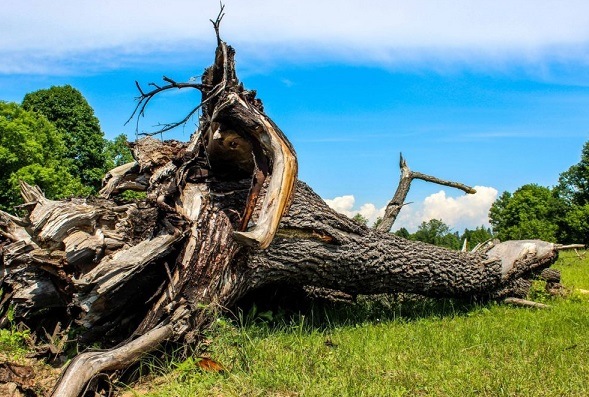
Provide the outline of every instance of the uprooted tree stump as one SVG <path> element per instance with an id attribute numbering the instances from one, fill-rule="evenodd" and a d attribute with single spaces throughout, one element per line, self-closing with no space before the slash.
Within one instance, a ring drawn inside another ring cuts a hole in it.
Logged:
<path id="1" fill-rule="evenodd" d="M 142 138 L 132 145 L 135 161 L 108 172 L 100 198 L 73 199 L 62 201 L 47 200 L 39 188 L 22 183 L 24 217 L 0 213 L 1 305 L 4 325 L 9 307 L 15 319 L 23 321 L 35 329 L 52 329 L 58 320 L 64 326 L 76 323 L 79 341 L 87 345 L 99 341 L 113 349 L 81 353 L 66 367 L 51 396 L 80 396 L 90 379 L 99 373 L 124 368 L 165 340 L 194 341 L 218 308 L 230 306 L 250 291 L 274 284 L 321 287 L 353 295 L 407 292 L 434 297 L 454 297 L 494 299 L 525 296 L 532 276 L 549 267 L 557 257 L 556 245 L 540 241 L 514 241 L 497 244 L 474 252 L 459 252 L 396 237 L 385 230 L 369 229 L 330 209 L 312 189 L 298 179 L 296 154 L 286 137 L 265 113 L 255 91 L 245 90 L 235 75 L 234 50 L 218 37 L 219 18 L 215 23 L 218 41 L 214 64 L 205 70 L 201 83 L 177 83 L 165 77 L 167 84 L 147 93 L 142 91 L 137 111 L 142 112 L 146 103 L 157 93 L 172 88 L 195 88 L 202 92 L 201 113 L 199 126 L 188 143 Z M 127 189 L 147 191 L 147 199 L 135 202 L 119 202 L 115 195 Z M 397 216 L 391 210 L 387 217 Z"/>

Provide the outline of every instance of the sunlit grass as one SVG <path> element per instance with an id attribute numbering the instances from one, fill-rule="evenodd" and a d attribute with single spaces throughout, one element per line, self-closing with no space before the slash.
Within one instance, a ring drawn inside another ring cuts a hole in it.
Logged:
<path id="1" fill-rule="evenodd" d="M 14 323 L 12 307 L 7 313 L 7 317 L 9 325 L 7 328 L 0 329 L 0 351 L 1 359 L 7 359 L 11 361 L 15 361 L 25 356 L 29 351 L 27 344 L 30 334 L 29 330 L 23 327 L 22 329 Z"/>
<path id="2" fill-rule="evenodd" d="M 321 309 L 307 315 L 294 316 L 284 321 L 270 323 L 255 316 L 242 316 L 240 321 L 219 320 L 208 337 L 213 341 L 207 354 L 229 368 L 226 374 L 202 372 L 196 369 L 195 360 L 170 365 L 164 373 L 165 381 L 142 396 L 426 396 L 585 396 L 589 394 L 589 299 L 577 292 L 568 297 L 551 300 L 551 310 L 526 309 L 495 304 L 481 306 L 461 304 L 454 301 L 429 301 L 372 305 L 366 304 L 332 312 Z M 589 289 L 589 260 L 580 261 L 573 253 L 562 255 L 557 267 L 563 272 L 563 282 L 568 286 Z"/>
<path id="3" fill-rule="evenodd" d="M 585 251 L 568 251 L 560 254 L 558 262 L 553 267 L 561 271 L 562 281 L 566 286 L 573 288 L 589 290 L 589 254 Z"/>

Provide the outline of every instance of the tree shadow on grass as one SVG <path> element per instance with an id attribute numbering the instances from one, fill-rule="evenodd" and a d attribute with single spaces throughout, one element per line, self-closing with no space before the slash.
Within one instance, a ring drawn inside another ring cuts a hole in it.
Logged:
<path id="1" fill-rule="evenodd" d="M 302 323 L 311 330 L 328 330 L 336 327 L 395 321 L 408 322 L 424 319 L 432 319 L 468 315 L 488 305 L 488 303 L 471 299 L 441 298 L 432 298 L 406 293 L 352 296 L 323 289 L 319 290 L 281 285 L 273 285 L 253 291 L 240 300 L 230 311 L 239 325 L 244 326 L 262 323 L 273 329 Z"/>

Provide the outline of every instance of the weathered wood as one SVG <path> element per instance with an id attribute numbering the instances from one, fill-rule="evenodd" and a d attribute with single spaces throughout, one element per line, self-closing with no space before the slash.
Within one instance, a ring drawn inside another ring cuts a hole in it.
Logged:
<path id="1" fill-rule="evenodd" d="M 159 260 L 172 250 L 176 242 L 180 240 L 181 235 L 162 235 L 149 240 L 143 241 L 132 247 L 118 251 L 110 257 L 106 257 L 95 267 L 78 280 L 74 280 L 75 287 L 81 291 L 76 296 L 74 302 L 86 313 L 82 320 L 82 324 L 88 328 L 106 316 L 121 309 L 126 301 L 114 299 L 114 296 L 120 294 L 120 289 L 132 284 L 129 280 L 141 273 L 144 267 Z M 123 289 L 122 294 L 128 294 Z"/>
<path id="2" fill-rule="evenodd" d="M 148 181 L 139 173 L 140 169 L 140 166 L 138 162 L 131 162 L 117 167 L 109 171 L 103 179 L 103 187 L 99 193 L 101 197 L 108 198 L 119 192 L 127 190 L 140 191 L 145 191 L 148 186 Z"/>
<path id="3" fill-rule="evenodd" d="M 136 339 L 129 342 L 117 348 L 107 351 L 96 351 L 83 353 L 77 356 L 67 367 L 60 380 L 50 395 L 52 397 L 76 397 L 82 394 L 88 381 L 98 373 L 105 371 L 111 371 L 119 369 L 123 369 L 135 362 L 145 354 L 153 350 L 162 342 L 173 334 L 173 326 L 168 324 L 157 327 Z"/>
<path id="4" fill-rule="evenodd" d="M 26 220 L 24 220 L 0 210 L 0 236 L 1 236 L 10 241 L 20 241 L 27 244 L 32 244 L 31 238 L 29 234 L 25 228 L 27 224 Z"/>
<path id="5" fill-rule="evenodd" d="M 263 285 L 269 282 L 284 282 L 325 287 L 352 294 L 376 294 L 388 292 L 409 292 L 436 297 L 445 296 L 462 297 L 501 298 L 516 292 L 509 288 L 513 280 L 532 277 L 553 262 L 558 257 L 553 244 L 540 241 L 529 241 L 500 243 L 490 250 L 484 252 L 464 253 L 418 242 L 405 240 L 394 235 L 369 229 L 333 211 L 305 184 L 299 182 L 291 210 L 284 218 L 274 242 L 264 251 L 254 251 L 247 261 L 252 273 L 248 278 L 252 284 Z"/>
<path id="6" fill-rule="evenodd" d="M 548 309 L 552 307 L 549 305 L 531 301 L 523 299 L 515 298 L 512 297 L 510 298 L 503 299 L 505 303 L 517 306 L 526 307 L 536 308 L 541 309 Z"/>
<path id="7" fill-rule="evenodd" d="M 582 244 L 574 244 L 562 245 L 560 244 L 555 247 L 559 250 L 579 249 L 584 249 L 586 245 Z"/>

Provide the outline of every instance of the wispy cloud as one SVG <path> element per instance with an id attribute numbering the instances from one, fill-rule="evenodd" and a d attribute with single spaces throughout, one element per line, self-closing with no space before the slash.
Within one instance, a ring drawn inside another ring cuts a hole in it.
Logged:
<path id="1" fill-rule="evenodd" d="M 458 142 L 481 141 L 486 141 L 500 138 L 501 139 L 552 139 L 568 137 L 585 137 L 587 134 L 586 130 L 579 129 L 578 131 L 563 131 L 559 130 L 543 131 L 530 131 L 526 130 L 522 131 L 497 131 L 479 132 L 467 134 L 459 134 L 451 136 L 445 136 L 439 139 L 440 142 Z"/>
<path id="2" fill-rule="evenodd" d="M 285 86 L 289 88 L 295 85 L 295 84 L 296 83 L 291 80 L 284 78 L 281 81 Z"/>
<path id="3" fill-rule="evenodd" d="M 587 64 L 587 49 L 589 45 L 589 3 L 583 0 L 553 1 L 548 0 L 475 2 L 464 0 L 448 2 L 425 0 L 415 2 L 378 0 L 362 2 L 343 0 L 336 3 L 325 0 L 248 1 L 226 0 L 226 14 L 222 31 L 225 39 L 246 51 L 241 54 L 252 57 L 272 55 L 293 61 L 311 62 L 316 59 L 385 64 L 429 60 L 432 67 L 443 67 L 448 62 L 471 62 L 476 59 L 500 63 L 512 58 L 538 60 L 548 57 L 557 61 L 581 61 Z M 214 36 L 208 19 L 217 15 L 218 1 L 171 0 L 165 3 L 152 0 L 106 0 L 89 4 L 75 0 L 59 0 L 55 2 L 40 0 L 6 2 L 0 15 L 0 55 L 3 59 L 1 73 L 59 70 L 62 62 L 72 64 L 72 58 L 86 65 L 93 63 L 105 68 L 118 65 L 100 58 L 93 59 L 93 53 L 108 51 L 118 54 L 143 54 L 167 51 L 173 46 L 196 51 L 204 45 L 214 45 Z"/>

